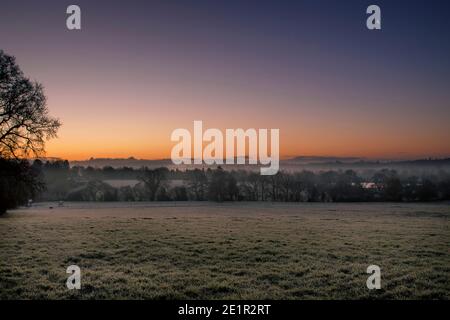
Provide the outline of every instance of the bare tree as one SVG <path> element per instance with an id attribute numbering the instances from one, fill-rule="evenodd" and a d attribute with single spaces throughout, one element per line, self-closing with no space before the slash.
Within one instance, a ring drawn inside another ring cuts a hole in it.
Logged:
<path id="1" fill-rule="evenodd" d="M 15 58 L 6 54 L 0 49 L 0 157 L 7 158 L 19 158 L 26 157 L 31 153 L 38 157 L 44 153 L 45 140 L 55 137 L 60 125 L 59 120 L 49 116 L 42 85 L 26 78 L 16 63 Z"/>
<path id="2" fill-rule="evenodd" d="M 142 176 L 139 179 L 144 182 L 147 192 L 148 190 L 149 198 L 152 201 L 156 200 L 156 198 L 158 191 L 162 185 L 163 181 L 165 180 L 168 173 L 168 168 L 160 168 L 152 169 L 144 168 Z"/>
<path id="3" fill-rule="evenodd" d="M 193 194 L 194 198 L 196 201 L 200 201 L 205 199 L 205 196 L 208 185 L 208 180 L 206 175 L 204 171 L 199 169 L 195 169 L 193 170 L 188 172 L 189 182 L 188 184 L 190 189 Z"/>

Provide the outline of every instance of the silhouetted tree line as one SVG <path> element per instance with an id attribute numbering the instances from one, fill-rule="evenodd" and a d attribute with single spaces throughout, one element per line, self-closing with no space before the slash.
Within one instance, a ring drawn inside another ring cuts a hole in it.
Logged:
<path id="1" fill-rule="evenodd" d="M 214 169 L 198 169 L 183 171 L 160 168 L 150 169 L 114 168 L 70 167 L 68 161 L 44 162 L 36 160 L 31 167 L 37 172 L 41 172 L 46 188 L 38 200 L 101 201 L 260 201 L 297 202 L 348 202 L 371 201 L 429 201 L 450 200 L 450 174 L 444 171 L 435 175 L 421 176 L 405 176 L 393 170 L 384 169 L 376 172 L 370 176 L 363 176 L 352 170 L 316 172 L 307 171 L 297 172 L 280 172 L 273 176 L 261 176 L 259 172 L 243 171 L 228 171 L 219 167 Z M 107 180 L 135 180 L 136 184 L 115 187 Z"/>

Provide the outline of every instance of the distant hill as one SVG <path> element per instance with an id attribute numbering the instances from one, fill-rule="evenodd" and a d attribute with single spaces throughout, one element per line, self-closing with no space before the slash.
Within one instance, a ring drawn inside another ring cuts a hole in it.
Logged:
<path id="1" fill-rule="evenodd" d="M 145 166 L 150 168 L 157 167 L 168 167 L 173 165 L 172 161 L 169 159 L 154 160 L 142 159 L 136 159 L 133 157 L 128 158 L 92 158 L 88 160 L 76 161 L 70 161 L 70 166 L 81 166 L 86 167 L 90 166 L 96 168 L 100 168 L 104 167 L 109 166 L 116 168 L 123 167 L 140 168 Z"/>
<path id="2" fill-rule="evenodd" d="M 39 160 L 43 162 L 49 161 L 51 162 L 55 161 L 64 160 L 64 159 L 57 157 L 37 157 L 33 158 L 28 158 L 28 162 L 29 161 L 33 162 L 35 160 Z"/>
<path id="3" fill-rule="evenodd" d="M 371 160 L 355 157 L 344 157 L 301 156 L 279 161 L 282 170 L 294 171 L 307 170 L 311 170 L 315 171 L 320 170 L 373 169 L 387 168 L 398 169 L 446 169 L 450 170 L 450 158 L 436 159 L 398 160 Z M 77 166 L 101 168 L 108 166 L 116 168 L 125 167 L 137 168 L 146 167 L 152 168 L 161 167 L 167 167 L 171 169 L 179 168 L 179 169 L 207 167 L 201 165 L 175 166 L 170 159 L 148 160 L 150 159 L 138 159 L 131 157 L 129 158 L 93 158 L 81 161 L 70 161 L 70 166 Z M 257 168 L 260 166 L 250 165 L 243 166 L 233 165 L 223 165 L 224 168 L 235 169 L 244 169 Z"/>
<path id="4" fill-rule="evenodd" d="M 322 156 L 298 156 L 293 158 L 287 159 L 284 161 L 289 162 L 311 163 L 317 163 L 338 162 L 347 162 L 345 163 L 351 162 L 362 161 L 363 159 L 362 158 L 354 157 L 342 157 Z"/>

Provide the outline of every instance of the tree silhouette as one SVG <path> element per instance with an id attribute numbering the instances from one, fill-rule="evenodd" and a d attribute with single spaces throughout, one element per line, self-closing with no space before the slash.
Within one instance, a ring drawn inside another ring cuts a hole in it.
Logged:
<path id="1" fill-rule="evenodd" d="M 44 189 L 44 184 L 41 179 L 40 172 L 37 168 L 31 166 L 27 160 L 9 160 L 0 158 L 0 214 L 4 213 L 7 209 L 10 209 L 22 204 L 26 203 L 28 199 L 32 198 Z"/>
<path id="2" fill-rule="evenodd" d="M 27 79 L 16 63 L 15 58 L 6 54 L 0 49 L 0 213 L 24 203 L 43 190 L 44 186 L 39 172 L 40 168 L 38 165 L 32 167 L 25 159 L 30 153 L 36 156 L 44 155 L 45 140 L 56 136 L 60 124 L 58 120 L 49 116 L 42 85 Z"/>
<path id="3" fill-rule="evenodd" d="M 6 54 L 0 49 L 0 157 L 7 158 L 22 158 L 27 156 L 32 152 L 36 157 L 44 154 L 45 139 L 56 137 L 57 130 L 60 126 L 60 121 L 49 116 L 46 104 L 46 98 L 43 91 L 43 86 L 26 78 L 15 61 L 15 58 Z"/>
<path id="4" fill-rule="evenodd" d="M 208 182 L 207 177 L 204 171 L 199 169 L 194 169 L 194 170 L 188 172 L 189 178 L 189 184 L 188 184 L 191 191 L 194 195 L 194 199 L 198 201 L 204 200 Z"/>
<path id="5" fill-rule="evenodd" d="M 144 182 L 147 192 L 148 190 L 149 199 L 152 201 L 156 200 L 157 193 L 166 177 L 168 172 L 168 168 L 160 168 L 152 169 L 144 168 L 143 171 L 142 175 L 139 179 Z"/>

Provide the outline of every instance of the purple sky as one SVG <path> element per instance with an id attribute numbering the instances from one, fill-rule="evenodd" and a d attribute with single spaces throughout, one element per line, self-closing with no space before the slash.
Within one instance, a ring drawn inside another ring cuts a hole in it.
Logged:
<path id="1" fill-rule="evenodd" d="M 376 1 L 382 10 L 382 30 L 370 31 L 365 26 L 367 1 L 279 1 L 182 1 L 2 1 L 0 13 L 0 49 L 15 56 L 26 75 L 44 84 L 51 113 L 60 118 L 63 124 L 58 139 L 48 142 L 48 155 L 74 159 L 93 157 L 115 157 L 168 158 L 171 147 L 170 134 L 174 128 L 191 128 L 194 120 L 203 120 L 206 127 L 229 128 L 280 128 L 281 155 L 349 155 L 379 158 L 408 158 L 450 155 L 450 61 L 450 21 L 447 16 L 450 5 L 447 1 Z M 66 6 L 77 3 L 82 9 L 82 31 L 66 30 Z"/>

